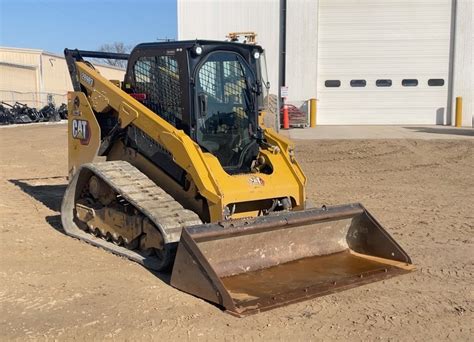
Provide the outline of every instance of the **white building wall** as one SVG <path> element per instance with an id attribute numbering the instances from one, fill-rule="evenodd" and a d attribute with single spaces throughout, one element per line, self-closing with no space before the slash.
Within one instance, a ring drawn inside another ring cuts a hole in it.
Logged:
<path id="1" fill-rule="evenodd" d="M 279 10 L 279 0 L 263 1 L 236 0 L 218 1 L 190 0 L 178 0 L 178 39 L 183 40 L 200 39 L 225 40 L 227 33 L 241 31 L 252 31 L 257 33 L 257 43 L 265 49 L 269 78 L 271 85 L 271 92 L 277 94 L 278 78 Z"/>
<path id="2" fill-rule="evenodd" d="M 463 99 L 463 119 L 462 126 L 474 127 L 474 74 L 473 65 L 474 61 L 473 57 L 474 53 L 474 7 L 473 0 L 455 0 L 457 3 L 456 17 L 454 63 L 453 86 L 453 102 L 452 106 L 453 119 L 452 121 L 454 125 L 455 105 L 455 99 L 460 95 Z"/>
<path id="3" fill-rule="evenodd" d="M 43 91 L 56 94 L 64 94 L 68 90 L 72 89 L 72 85 L 69 74 L 65 59 L 56 55 L 48 54 L 41 54 L 41 71 L 42 79 L 41 77 L 42 87 Z"/>
<path id="4" fill-rule="evenodd" d="M 317 87 L 317 69 L 318 47 L 318 6 L 319 0 L 287 0 L 286 56 L 286 84 L 289 88 L 289 100 L 305 100 L 316 97 Z"/>
<path id="5" fill-rule="evenodd" d="M 279 0 L 252 1 L 246 0 L 224 0 L 220 1 L 192 0 L 178 0 L 178 40 L 200 39 L 225 40 L 228 33 L 239 31 L 252 31 L 257 33 L 257 43 L 265 49 L 269 78 L 271 85 L 270 93 L 278 94 L 278 60 L 279 38 Z M 286 84 L 289 88 L 289 100 L 305 100 L 316 96 L 317 46 L 317 18 L 318 0 L 292 0 L 287 2 L 287 9 Z"/>
<path id="6" fill-rule="evenodd" d="M 235 31 L 255 31 L 258 35 L 256 41 L 266 49 L 269 78 L 272 85 L 271 92 L 277 94 L 278 76 L 279 4 L 279 0 L 252 1 L 248 0 L 178 0 L 178 36 L 180 40 L 201 38 L 205 39 L 224 40 L 227 33 Z M 318 29 L 319 4 L 322 0 L 287 0 L 287 27 L 286 84 L 289 88 L 289 100 L 303 100 L 317 96 L 317 77 L 318 59 L 323 56 L 318 52 L 318 36 L 322 34 Z M 453 88 L 453 103 L 456 96 L 463 96 L 463 125 L 468 126 L 472 125 L 474 121 L 474 77 L 473 64 L 474 44 L 474 30 L 473 26 L 474 10 L 473 0 L 444 0 L 448 2 L 452 1 L 457 3 L 456 33 L 454 61 Z M 401 0 L 380 0 L 380 8 L 386 5 L 389 12 L 392 5 L 396 5 Z M 449 54 L 449 47 L 446 47 L 445 54 Z M 348 0 L 348 2 L 356 2 L 359 0 Z M 361 5 L 367 2 L 361 0 Z M 449 69 L 447 64 L 443 69 Z"/>

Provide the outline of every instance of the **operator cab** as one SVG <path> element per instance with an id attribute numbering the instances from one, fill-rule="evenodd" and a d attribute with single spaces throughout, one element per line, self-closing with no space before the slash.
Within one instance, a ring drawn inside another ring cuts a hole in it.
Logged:
<path id="1" fill-rule="evenodd" d="M 188 41 L 140 44 L 131 52 L 124 84 L 130 88 L 126 91 L 142 95 L 141 102 L 175 127 L 183 130 L 206 151 L 216 156 L 228 174 L 250 172 L 252 162 L 256 159 L 263 135 L 258 124 L 258 115 L 268 83 L 263 81 L 261 63 L 263 56 L 263 50 L 260 46 L 229 42 L 196 40 Z"/>

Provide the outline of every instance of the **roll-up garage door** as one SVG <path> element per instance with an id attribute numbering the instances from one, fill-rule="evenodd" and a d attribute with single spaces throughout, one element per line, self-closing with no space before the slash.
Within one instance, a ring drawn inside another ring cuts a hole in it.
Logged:
<path id="1" fill-rule="evenodd" d="M 318 124 L 442 124 L 446 122 L 446 112 L 448 84 L 451 0 L 319 0 L 318 56 Z"/>
<path id="2" fill-rule="evenodd" d="M 17 101 L 27 104 L 30 106 L 39 106 L 38 99 L 37 76 L 37 72 L 35 68 L 30 66 L 23 66 L 0 62 L 0 101 L 4 101 L 11 104 L 15 103 Z"/>

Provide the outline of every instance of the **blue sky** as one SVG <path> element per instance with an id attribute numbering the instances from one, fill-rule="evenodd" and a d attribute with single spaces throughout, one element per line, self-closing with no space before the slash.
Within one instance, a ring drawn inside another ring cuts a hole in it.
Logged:
<path id="1" fill-rule="evenodd" d="M 135 45 L 141 42 L 155 41 L 164 38 L 177 39 L 177 27 L 176 0 L 163 0 L 159 1 L 147 0 L 33 0 L 0 0 L 0 46 L 32 48 L 43 49 L 48 51 L 62 54 L 64 48 L 77 48 L 87 50 L 96 50 L 101 44 L 121 41 L 128 45 Z"/>

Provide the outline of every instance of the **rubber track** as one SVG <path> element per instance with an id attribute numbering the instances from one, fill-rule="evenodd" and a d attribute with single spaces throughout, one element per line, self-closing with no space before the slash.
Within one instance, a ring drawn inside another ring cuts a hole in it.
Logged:
<path id="1" fill-rule="evenodd" d="M 114 191 L 118 193 L 159 227 L 163 228 L 164 238 L 166 243 L 175 242 L 179 241 L 182 228 L 188 226 L 202 223 L 197 215 L 193 212 L 184 208 L 167 193 L 132 165 L 124 161 L 113 161 L 109 162 L 90 164 L 88 169 L 108 183 Z"/>
<path id="2" fill-rule="evenodd" d="M 110 187 L 155 224 L 163 235 L 165 243 L 179 242 L 182 228 L 202 224 L 197 214 L 184 208 L 167 193 L 136 168 L 127 162 L 123 161 L 110 161 L 108 162 L 91 163 L 82 165 L 69 185 L 66 191 L 62 206 L 62 219 L 64 230 L 68 234 L 138 262 L 153 269 L 153 257 L 147 257 L 142 255 L 137 251 L 118 246 L 80 230 L 73 221 L 72 211 L 76 189 L 77 178 L 86 170 L 91 172 L 107 183 Z"/>

